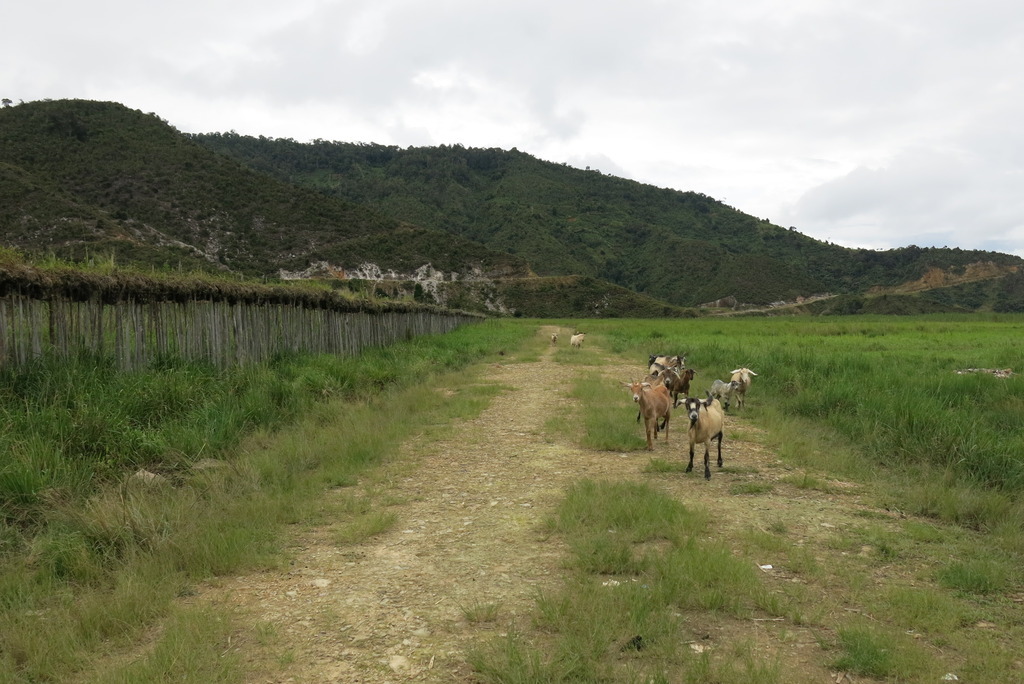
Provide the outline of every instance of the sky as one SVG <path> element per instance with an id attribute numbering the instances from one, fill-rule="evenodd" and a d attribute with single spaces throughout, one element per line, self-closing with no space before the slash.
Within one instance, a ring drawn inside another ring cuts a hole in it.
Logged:
<path id="1" fill-rule="evenodd" d="M 536 157 L 666 188 L 703 193 L 751 215 L 837 245 L 881 250 L 911 245 L 982 249 L 1024 256 L 1024 3 L 1014 0 L 179 0 L 37 0 L 6 4 L 0 50 L 0 97 L 16 102 L 67 98 L 112 101 L 162 118 L 183 133 L 229 132 L 275 138 L 377 143 L 402 147 L 444 145 L 520 150 Z"/>

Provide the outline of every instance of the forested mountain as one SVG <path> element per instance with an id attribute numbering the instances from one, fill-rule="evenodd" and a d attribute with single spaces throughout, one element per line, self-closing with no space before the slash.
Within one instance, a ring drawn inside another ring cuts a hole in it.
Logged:
<path id="1" fill-rule="evenodd" d="M 938 273 L 946 277 L 944 295 L 931 300 L 940 308 L 965 308 L 958 291 L 972 295 L 971 309 L 1024 310 L 1024 261 L 1014 256 L 990 252 L 909 247 L 881 252 L 841 248 L 755 218 L 703 194 L 660 188 L 537 159 L 524 152 L 444 146 L 406 149 L 373 144 L 257 138 L 228 133 L 184 135 L 158 117 L 113 103 L 61 99 L 0 108 L 0 234 L 4 245 L 73 259 L 114 251 L 119 262 L 226 270 L 247 276 L 276 277 L 284 271 L 360 274 L 371 270 L 409 274 L 427 265 L 448 275 L 501 283 L 495 292 L 520 303 L 515 313 L 533 315 L 528 293 L 546 293 L 547 303 L 537 311 L 564 311 L 566 302 L 577 302 L 581 315 L 598 315 L 601 301 L 623 301 L 615 315 L 629 315 L 622 293 L 628 290 L 645 296 L 643 311 L 654 311 L 664 301 L 666 315 L 722 298 L 758 305 L 822 293 L 862 295 L 873 289 L 888 292 Z M 549 285 L 535 282 L 534 275 L 562 278 Z M 619 287 L 597 294 L 605 280 Z M 529 275 L 530 287 L 514 284 Z M 571 297 L 566 287 L 588 294 Z"/>
<path id="2" fill-rule="evenodd" d="M 923 277 L 932 268 L 961 273 L 971 263 L 990 262 L 1003 267 L 1018 267 L 1023 260 L 1003 253 L 912 247 L 885 251 L 856 250 L 822 242 L 741 212 L 703 194 L 654 187 L 592 171 L 542 161 L 517 150 L 477 149 L 452 146 L 409 148 L 368 144 L 257 138 L 228 133 L 193 136 L 200 143 L 283 180 L 374 208 L 385 214 L 423 226 L 444 230 L 523 257 L 541 275 L 577 274 L 599 278 L 677 305 L 690 306 L 732 295 L 740 301 L 760 304 L 823 292 L 856 294 L 878 286 L 894 286 Z"/>
<path id="3" fill-rule="evenodd" d="M 120 261 L 220 268 L 251 276 L 274 276 L 280 269 L 301 270 L 318 261 L 355 265 L 388 254 L 387 267 L 410 271 L 428 262 L 443 270 L 460 270 L 471 266 L 496 276 L 528 273 L 525 261 L 443 232 L 406 223 L 363 206 L 280 181 L 202 147 L 152 114 L 144 114 L 116 104 L 87 101 L 47 101 L 0 108 L 0 230 L 5 244 L 32 252 L 46 250 L 63 257 L 82 258 L 85 254 L 115 250 Z"/>

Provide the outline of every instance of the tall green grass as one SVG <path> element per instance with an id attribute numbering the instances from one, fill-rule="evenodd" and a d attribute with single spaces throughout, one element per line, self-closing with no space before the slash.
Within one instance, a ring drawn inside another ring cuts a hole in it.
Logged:
<path id="1" fill-rule="evenodd" d="M 759 520 L 740 533 L 704 527 L 701 513 L 645 484 L 581 481 L 570 488 L 546 531 L 562 538 L 568 550 L 564 585 L 538 596 L 536 616 L 529 629 L 516 624 L 505 637 L 480 645 L 469 658 L 485 681 L 783 682 L 808 679 L 786 642 L 806 630 L 818 641 L 822 666 L 859 676 L 889 681 L 938 681 L 950 672 L 978 681 L 1010 681 L 1019 667 L 1019 626 L 1013 601 L 1022 583 L 1022 509 L 1014 471 L 1020 389 L 1017 379 L 954 373 L 960 369 L 1012 367 L 1022 318 L 933 319 L 598 321 L 588 323 L 588 351 L 633 359 L 640 375 L 651 352 L 689 352 L 689 365 L 698 368 L 697 393 L 741 364 L 759 372 L 742 415 L 767 443 L 804 474 L 782 477 L 773 496 L 788 499 L 787 485 L 836 497 L 857 497 L 863 522 L 838 525 L 821 544 L 804 544 L 817 519 L 798 515 Z M 583 363 L 572 391 L 575 430 L 560 435 L 594 448 L 624 450 L 643 447 L 633 410 L 615 384 Z M 754 622 L 779 626 L 768 639 L 779 639 L 777 659 L 761 644 L 755 653 L 741 642 L 698 652 L 693 625 L 735 625 Z M 656 484 L 675 464 L 653 460 L 645 470 Z M 730 487 L 731 493 L 764 493 L 768 483 Z M 924 521 L 911 513 L 933 516 L 956 524 Z M 762 574 L 756 567 L 770 559 L 776 570 Z M 982 421 L 969 415 L 976 410 L 993 412 Z M 994 452 L 1005 460 L 978 466 Z"/>
<path id="2" fill-rule="evenodd" d="M 939 680 L 940 673 L 935 671 L 936 663 L 925 650 L 902 635 L 873 625 L 858 624 L 842 628 L 838 632 L 839 657 L 832 663 L 835 669 L 881 680 L 896 681 L 908 681 L 928 673 L 932 680 Z"/>
<path id="3" fill-rule="evenodd" d="M 440 397 L 433 383 L 474 362 L 519 348 L 534 330 L 513 323 L 485 322 L 444 335 L 420 338 L 353 358 L 319 357 L 277 358 L 273 363 L 225 371 L 167 360 L 143 372 L 121 373 L 102 360 L 80 359 L 68 364 L 40 363 L 22 371 L 7 369 L 0 373 L 1 448 L 0 483 L 0 682 L 64 681 L 97 654 L 127 646 L 197 580 L 274 562 L 280 558 L 278 540 L 284 524 L 316 521 L 326 514 L 322 493 L 326 487 L 352 484 L 365 469 L 382 461 L 410 431 L 457 414 L 481 410 L 489 390 L 472 386 Z M 165 681 L 162 677 L 231 681 L 219 656 L 227 648 L 219 636 L 200 641 L 206 646 L 181 661 L 182 650 L 188 648 L 187 625 L 167 630 L 146 665 L 128 667 L 108 681 Z M 379 532 L 393 522 L 393 515 L 370 509 L 330 512 L 347 521 L 338 534 L 339 543 Z M 127 476 L 143 466 L 164 478 L 147 484 Z M 216 627 L 198 615 L 194 627 L 201 631 Z"/>
<path id="4" fill-rule="evenodd" d="M 633 358 L 641 370 L 650 353 L 678 350 L 689 351 L 688 364 L 698 370 L 695 392 L 702 393 L 715 378 L 727 379 L 730 370 L 743 365 L 757 371 L 746 412 L 772 424 L 784 435 L 783 423 L 791 424 L 792 441 L 806 439 L 801 433 L 812 429 L 814 440 L 834 438 L 847 444 L 854 456 L 829 465 L 862 470 L 903 471 L 922 481 L 943 482 L 946 489 L 971 500 L 964 509 L 966 518 L 957 519 L 958 510 L 937 506 L 929 496 L 909 496 L 924 512 L 976 526 L 990 526 L 1005 518 L 1023 490 L 1024 486 L 1024 383 L 1020 378 L 1024 353 L 1024 317 L 1002 315 L 986 317 L 975 316 L 728 319 L 701 319 L 681 321 L 596 321 L 588 326 L 592 338 L 619 354 Z M 1019 375 L 1002 379 L 987 373 L 956 373 L 959 369 L 1012 368 Z"/>
<path id="5" fill-rule="evenodd" d="M 558 509 L 545 523 L 549 532 L 564 537 L 570 550 L 567 566 L 570 572 L 562 588 L 540 594 L 533 638 L 518 631 L 474 649 L 469 656 L 471 664 L 489 682 L 637 681 L 780 682 L 778 667 L 748 656 L 713 663 L 686 645 L 700 639 L 684 615 L 691 610 L 704 610 L 745 617 L 779 607 L 778 601 L 765 590 L 752 563 L 736 557 L 725 545 L 703 540 L 709 521 L 705 512 L 687 506 L 646 484 L 583 480 L 570 487 Z"/>

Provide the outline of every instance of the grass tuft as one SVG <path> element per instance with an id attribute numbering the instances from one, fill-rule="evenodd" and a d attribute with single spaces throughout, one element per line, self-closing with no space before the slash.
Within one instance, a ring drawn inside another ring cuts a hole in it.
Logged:
<path id="1" fill-rule="evenodd" d="M 472 624 L 487 623 L 494 623 L 498 618 L 500 610 L 500 604 L 493 602 L 477 603 L 461 607 L 462 614 L 466 621 Z"/>
<path id="2" fill-rule="evenodd" d="M 951 563 L 938 570 L 937 579 L 942 586 L 967 594 L 988 595 L 999 593 L 1007 588 L 1011 574 L 1010 570 L 1004 563 L 990 559 L 973 559 L 965 561 L 959 561 Z"/>

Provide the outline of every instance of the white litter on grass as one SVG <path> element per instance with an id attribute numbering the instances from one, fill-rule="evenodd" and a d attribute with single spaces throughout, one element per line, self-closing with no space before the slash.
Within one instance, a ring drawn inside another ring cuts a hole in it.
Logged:
<path id="1" fill-rule="evenodd" d="M 602 586 L 619 586 L 623 583 L 614 579 L 610 579 L 602 582 Z M 639 580 L 636 578 L 631 578 L 629 581 L 636 584 Z M 647 588 L 648 585 L 644 584 L 643 587 Z"/>
<path id="2" fill-rule="evenodd" d="M 770 564 L 767 564 L 763 565 L 759 565 L 759 568 L 763 571 L 769 571 L 773 569 L 773 566 Z"/>
<path id="3" fill-rule="evenodd" d="M 979 373 L 990 374 L 998 378 L 1008 378 L 1013 376 L 1014 372 L 1012 368 L 995 369 L 985 368 L 966 368 L 953 371 L 957 374 L 962 374 Z"/>

